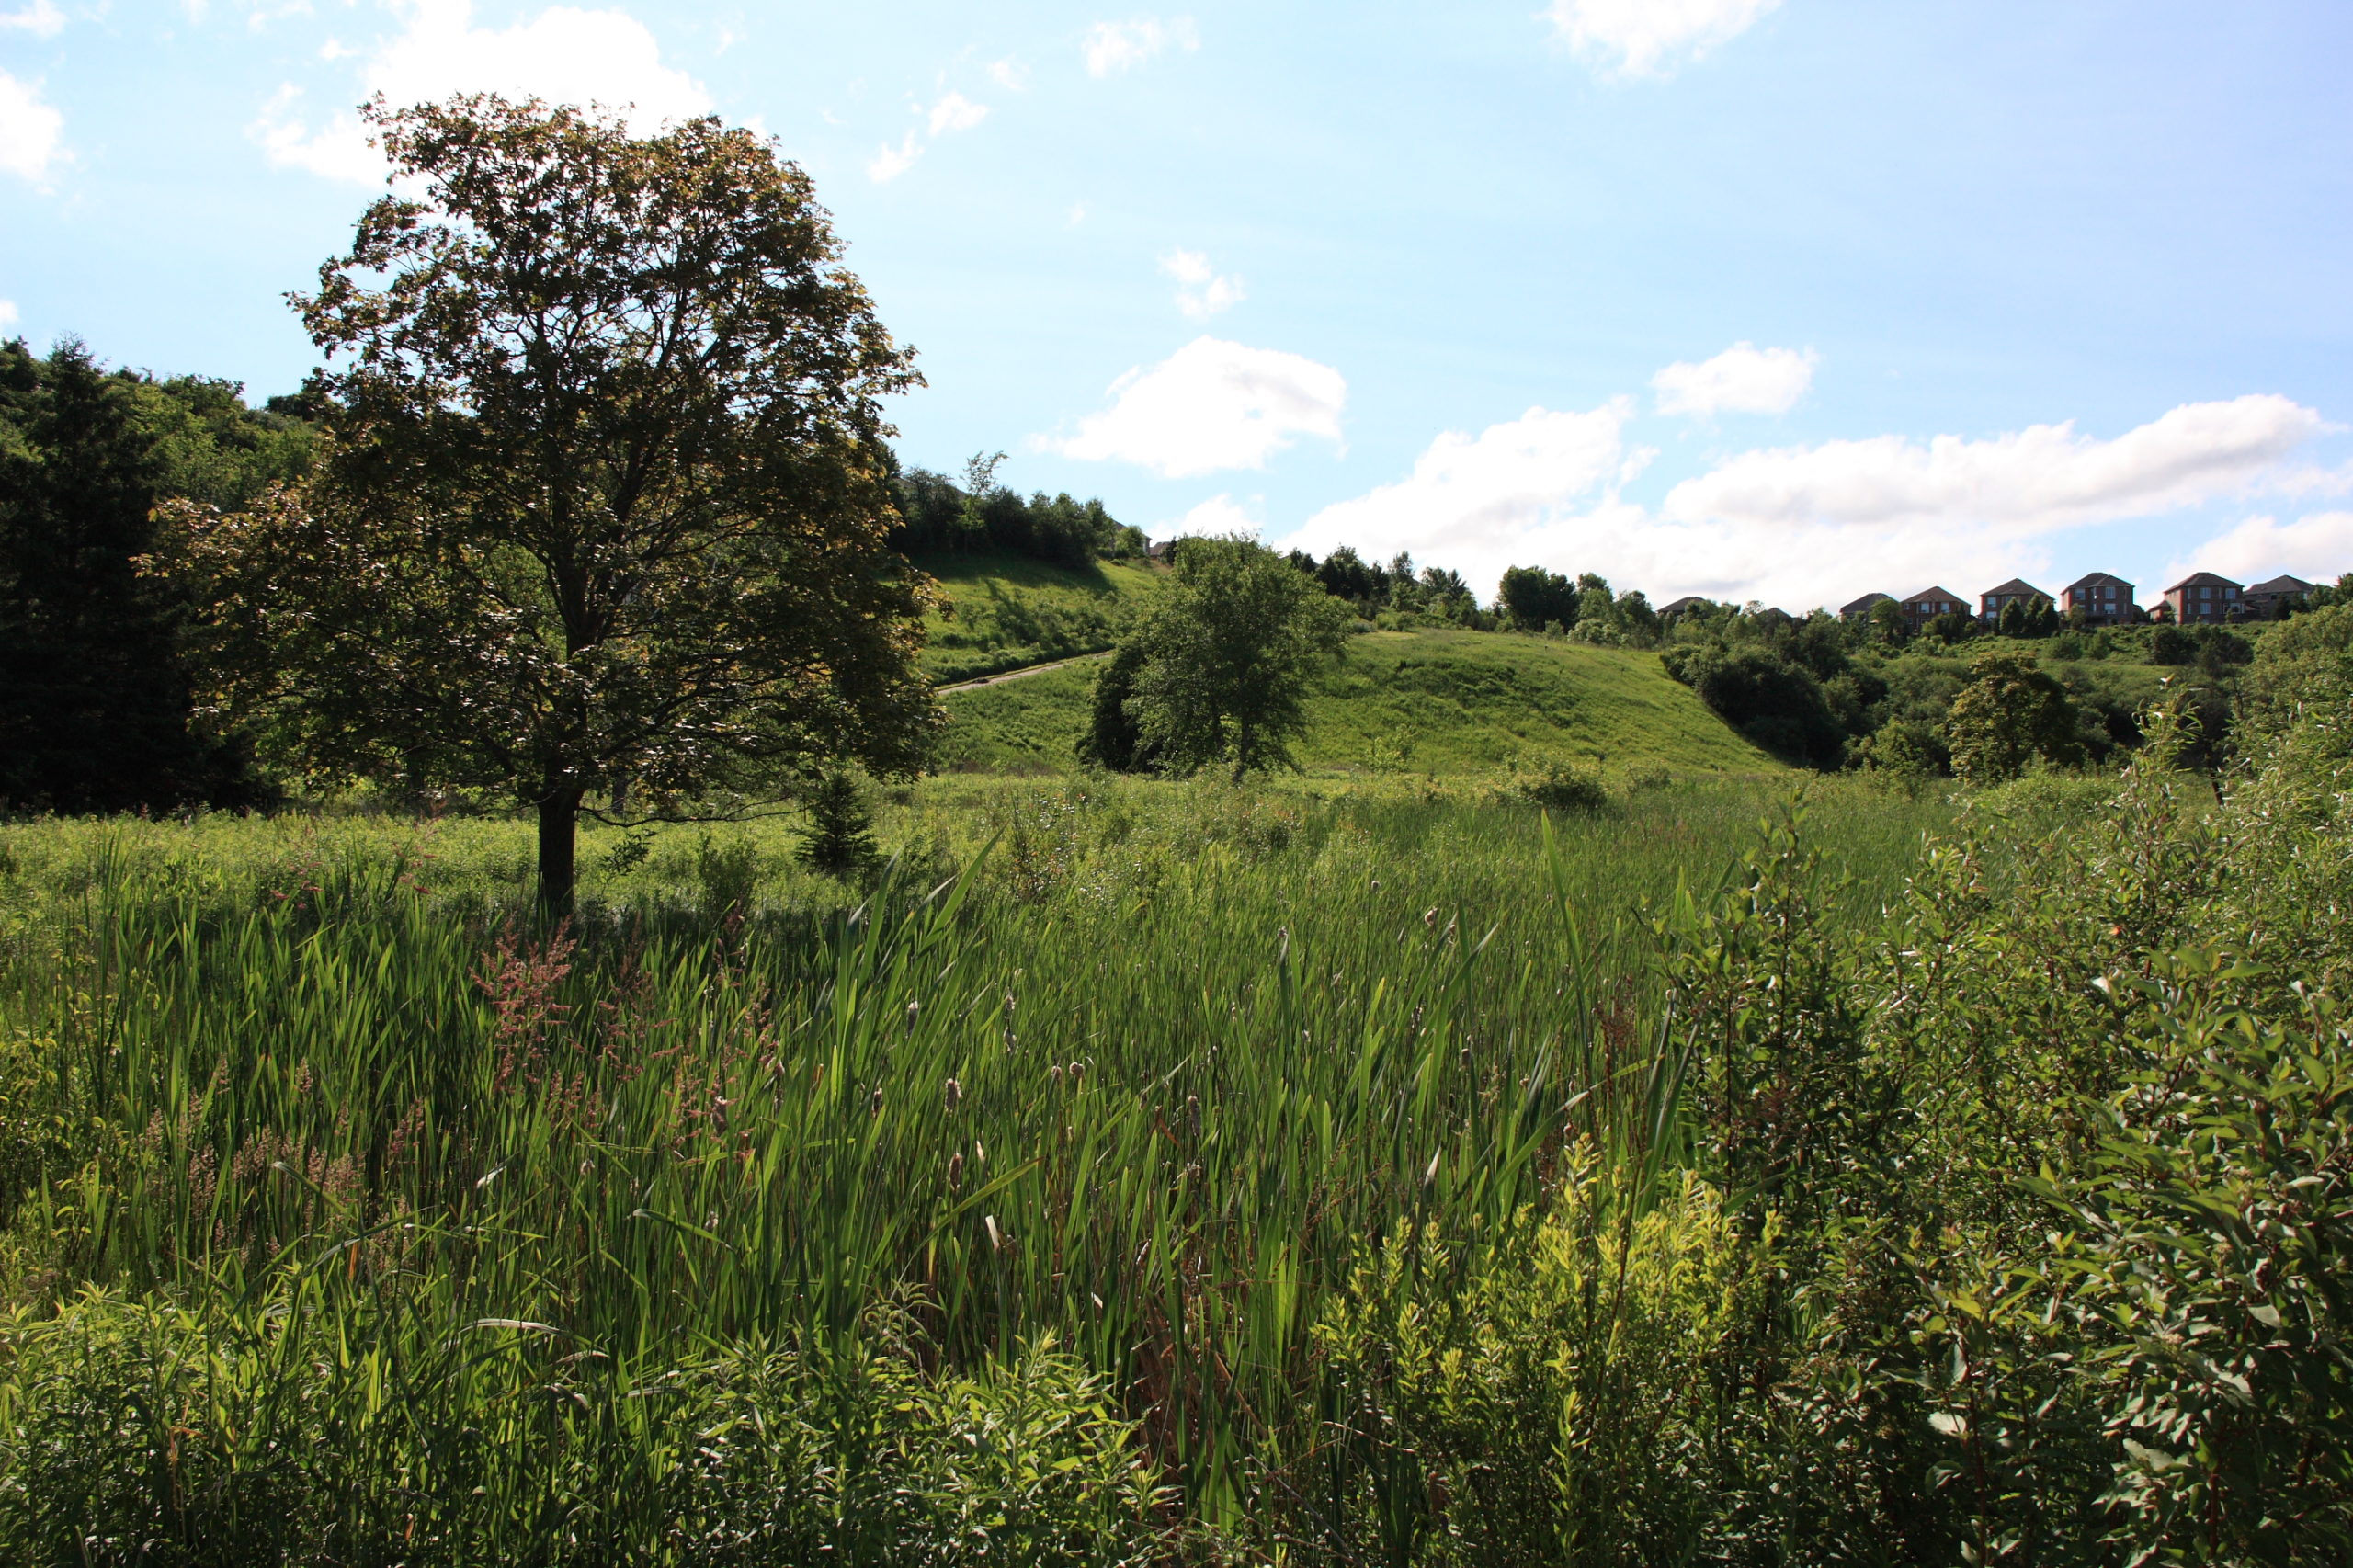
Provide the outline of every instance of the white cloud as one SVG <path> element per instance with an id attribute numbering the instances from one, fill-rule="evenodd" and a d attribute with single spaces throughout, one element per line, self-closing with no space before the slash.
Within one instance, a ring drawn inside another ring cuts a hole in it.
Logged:
<path id="1" fill-rule="evenodd" d="M 886 182 L 905 172 L 920 157 L 928 139 L 935 140 L 941 135 L 967 131 L 978 126 L 990 112 L 988 106 L 970 100 L 959 92 L 949 91 L 927 109 L 918 107 L 915 111 L 922 124 L 908 131 L 900 143 L 881 146 L 865 166 L 870 178 L 878 183 Z"/>
<path id="2" fill-rule="evenodd" d="M 1074 436 L 1035 437 L 1032 445 L 1075 459 L 1132 462 L 1171 479 L 1231 469 L 1257 468 L 1302 435 L 1338 441 L 1347 383 L 1338 370 L 1297 355 L 1201 336 L 1157 366 L 1131 369 L 1110 387 L 1111 406 L 1081 420 Z"/>
<path id="3" fill-rule="evenodd" d="M 18 308 L 13 301 L 0 299 L 0 328 L 15 324 L 20 317 Z"/>
<path id="4" fill-rule="evenodd" d="M 1780 526 L 1815 523 L 1946 529 L 1967 526 L 2024 535 L 2104 520 L 2157 514 L 2249 492 L 2283 478 L 2283 463 L 2296 449 L 2326 428 L 2319 414 L 2275 393 L 2185 405 L 2109 442 L 2078 436 L 2071 422 L 2040 426 L 1979 441 L 1940 435 L 1925 445 L 1896 436 L 1749 452 L 1672 489 L 1661 511 L 1672 521 L 1713 519 Z"/>
<path id="5" fill-rule="evenodd" d="M 1011 58 L 989 62 L 986 68 L 988 74 L 996 84 L 1006 90 L 1018 93 L 1027 89 L 1029 74 L 1029 67 Z"/>
<path id="6" fill-rule="evenodd" d="M 1198 50 L 1199 39 L 1193 19 L 1185 16 L 1165 21 L 1145 15 L 1125 22 L 1098 22 L 1091 26 L 1082 43 L 1082 54 L 1089 74 L 1100 79 L 1144 62 L 1169 49 Z"/>
<path id="7" fill-rule="evenodd" d="M 2290 463 L 2302 444 L 2325 428 L 2317 415 L 2282 397 L 2255 397 L 2181 407 L 2109 442 L 2078 437 L 2070 425 L 2046 426 L 1977 442 L 1944 436 L 1923 444 L 1897 437 L 1745 453 L 1674 487 L 1655 512 L 1616 494 L 1650 454 L 1625 447 L 1626 398 L 1584 414 L 1536 410 L 1472 437 L 1449 432 L 1434 441 L 1408 479 L 1321 510 L 1290 540 L 1323 554 L 1342 542 L 1380 557 L 1403 550 L 1463 572 L 1483 594 L 1506 565 L 1537 564 L 1569 573 L 1593 571 L 1663 599 L 1692 592 L 1732 602 L 1759 599 L 1794 610 L 1843 602 L 1869 590 L 1907 594 L 1937 583 L 1965 594 L 2010 575 L 2034 577 L 2050 566 L 2046 540 L 2070 528 L 2176 511 L 2234 494 L 2307 488 L 2313 472 Z M 2268 519 L 2243 525 L 2199 558 L 2272 572 L 2353 558 L 2353 514 L 2329 513 L 2267 534 Z"/>
<path id="8" fill-rule="evenodd" d="M 1167 538 L 1209 535 L 1222 536 L 1243 535 L 1256 538 L 1262 526 L 1251 513 L 1226 494 L 1221 494 L 1193 506 L 1176 520 L 1154 530 L 1154 538 Z"/>
<path id="9" fill-rule="evenodd" d="M 17 79 L 0 70 L 0 168 L 36 183 L 45 179 L 54 160 L 61 154 L 63 119 L 60 112 L 41 100 L 37 85 Z"/>
<path id="10" fill-rule="evenodd" d="M 0 28 L 21 29 L 43 39 L 56 36 L 65 25 L 65 16 L 51 0 L 31 0 L 23 9 L 0 14 Z"/>
<path id="11" fill-rule="evenodd" d="M 1067 222 L 1070 226 L 1076 226 L 1084 222 L 1087 214 L 1086 204 L 1082 200 L 1074 203 L 1070 209 L 1067 217 Z"/>
<path id="12" fill-rule="evenodd" d="M 910 128 L 901 144 L 894 147 L 886 143 L 866 165 L 866 170 L 870 179 L 878 183 L 887 182 L 904 172 L 912 165 L 920 154 L 919 131 Z"/>
<path id="13" fill-rule="evenodd" d="M 1160 270 L 1178 282 L 1176 303 L 1190 318 L 1202 321 L 1243 300 L 1246 296 L 1240 278 L 1215 274 L 1205 253 L 1176 249 L 1160 258 Z"/>
<path id="14" fill-rule="evenodd" d="M 381 93 L 396 108 L 476 90 L 569 104 L 596 104 L 626 111 L 630 126 L 639 134 L 710 110 L 711 100 L 702 86 L 684 72 L 662 64 L 659 45 L 649 28 L 624 12 L 551 6 L 531 20 L 503 28 L 474 28 L 471 0 L 403 0 L 404 28 L 378 44 L 362 71 L 361 97 Z M 345 113 L 315 130 L 294 116 L 301 94 L 289 85 L 267 104 L 250 131 L 275 163 L 372 185 L 382 180 L 387 167 L 357 117 Z"/>
<path id="15" fill-rule="evenodd" d="M 1678 361 L 1661 369 L 1651 379 L 1660 413 L 1707 416 L 1722 412 L 1779 414 L 1792 408 L 1809 387 L 1818 357 L 1811 348 L 1802 352 L 1780 347 L 1759 348 L 1744 340 L 1708 360 L 1695 363 Z"/>
<path id="16" fill-rule="evenodd" d="M 2249 584 L 2287 573 L 2316 583 L 2332 583 L 2353 569 L 2353 512 L 2336 511 L 2309 515 L 2283 526 L 2268 516 L 2252 517 L 2172 562 L 2165 569 L 2167 585 L 2199 570 L 2211 571 Z"/>
<path id="17" fill-rule="evenodd" d="M 1744 32 L 1779 4 L 1779 0 L 1553 0 L 1546 14 L 1560 36 L 1582 56 L 1597 62 L 1605 69 L 1630 76 L 1665 77 L 1680 64 Z"/>
<path id="18" fill-rule="evenodd" d="M 1290 541 L 1322 555 L 1344 543 L 1371 560 L 1405 550 L 1470 572 L 1475 587 L 1528 553 L 1530 535 L 1540 533 L 1563 508 L 1617 482 L 1630 461 L 1621 432 L 1634 407 L 1622 397 L 1588 412 L 1557 412 L 1533 406 L 1518 418 L 1491 426 L 1478 435 L 1443 432 L 1425 449 L 1408 478 L 1316 512 Z"/>
<path id="19" fill-rule="evenodd" d="M 928 113 L 929 135 L 936 138 L 945 133 L 967 131 L 978 126 L 989 112 L 988 107 L 968 99 L 960 93 L 951 91 L 932 107 Z"/>

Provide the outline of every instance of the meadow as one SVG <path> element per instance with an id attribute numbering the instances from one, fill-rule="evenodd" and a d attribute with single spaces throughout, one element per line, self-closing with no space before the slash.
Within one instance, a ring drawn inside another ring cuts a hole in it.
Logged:
<path id="1" fill-rule="evenodd" d="M 1538 772 L 1567 760 L 1620 777 L 1712 773 L 1765 776 L 1782 774 L 1784 765 L 1742 738 L 1664 672 L 1654 653 L 1580 644 L 1532 635 L 1428 629 L 1371 631 L 1350 638 L 1307 705 L 1309 727 L 1297 758 L 1309 775 L 1331 778 L 1422 778 L 1468 782 Z M 957 771 L 1059 773 L 1075 769 L 1074 744 L 1088 727 L 1096 665 L 1090 660 L 946 698 L 951 722 L 940 746 L 941 767 Z"/>
<path id="2" fill-rule="evenodd" d="M 2305 847 L 2340 843 L 2327 747 L 2232 805 L 2195 775 L 2029 779 L 1969 799 L 1847 778 L 1642 778 L 1590 812 L 1551 818 L 1492 783 L 937 778 L 880 802 L 888 868 L 849 883 L 798 867 L 787 822 L 590 835 L 578 918 L 551 931 L 529 915 L 529 831 L 510 821 L 341 815 L 25 823 L 0 827 L 0 1201 L 9 1317 L 0 1379 L 0 1538 L 14 1561 L 156 1562 L 875 1562 L 1839 1561 L 1869 1540 L 1910 1562 L 2025 1542 L 2034 1561 L 2123 1561 L 2116 1458 L 2144 1433 L 2054 1369 L 2103 1332 L 2071 1316 L 2097 1294 L 2098 1227 L 2050 1274 L 2052 1212 L 2017 1183 L 2090 1169 L 2089 1104 L 2138 1080 L 2173 1017 L 2212 1050 L 2226 1000 L 2331 1062 L 2343 1037 L 2282 996 L 2279 974 L 2325 984 L 2343 951 L 2321 860 L 2259 921 L 2209 858 L 2250 867 L 2291 817 Z M 2266 948 L 2144 1005 L 2102 998 L 2111 973 L 2165 975 L 2201 928 Z M 2311 1315 L 2311 1276 L 2290 1261 L 2251 1303 Z M 2054 855 L 2097 875 L 2052 887 Z"/>

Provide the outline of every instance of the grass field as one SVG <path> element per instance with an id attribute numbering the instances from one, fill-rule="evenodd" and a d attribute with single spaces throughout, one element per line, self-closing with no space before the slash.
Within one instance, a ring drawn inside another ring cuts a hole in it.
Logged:
<path id="1" fill-rule="evenodd" d="M 2089 1499 L 2114 1471 L 2095 1394 L 2036 1369 L 2117 1366 L 2040 1306 L 1955 1334 L 1928 1312 L 1952 1269 L 2028 1278 L 1999 1246 L 2047 1244 L 2015 1186 L 2020 1156 L 2065 1161 L 2073 1100 L 2161 1047 L 2089 978 L 2131 971 L 2112 941 L 2181 942 L 2196 919 L 2286 942 L 2283 973 L 2340 946 L 2321 885 L 2261 918 L 2203 906 L 2322 864 L 2244 835 L 2211 877 L 2213 795 L 2165 782 L 2036 779 L 1967 801 L 1830 778 L 1685 773 L 1623 782 L 1601 811 L 1554 821 L 1467 775 L 1211 782 L 946 776 L 882 798 L 878 830 L 895 869 L 847 884 L 799 867 L 790 821 L 587 835 L 579 916 L 554 932 L 530 919 L 527 824 L 339 816 L 0 825 L 0 1550 L 28 1562 L 379 1563 L 982 1563 L 1645 1562 L 1743 1540 L 1752 1512 L 1831 1541 L 1912 1540 L 1900 1560 L 1940 1560 L 2047 1496 Z M 1960 1427 L 1921 1392 L 1984 1356 L 1971 1410 L 2029 1410 L 2062 1436 L 1991 1453 L 2001 1492 L 1938 1490 Z M 1477 665 L 1442 688 L 1475 715 L 1501 676 Z M 2315 808 L 2293 792 L 2246 808 L 2256 828 Z M 1401 682 L 1424 642 L 1371 643 Z M 1613 657 L 1569 697 L 1606 709 Z M 2056 892 L 2036 871 L 2056 857 L 2087 871 Z M 2104 1066 L 2086 1030 L 2131 1030 Z"/>
<path id="2" fill-rule="evenodd" d="M 1594 762 L 1611 774 L 1648 771 L 1779 774 L 1784 767 L 1737 734 L 1664 672 L 1655 654 L 1516 635 L 1431 630 L 1370 633 L 1351 639 L 1310 708 L 1311 730 L 1298 755 L 1302 767 L 1315 775 L 1508 778 L 1569 760 Z M 1059 772 L 1076 767 L 1073 747 L 1088 724 L 1094 665 L 1083 665 L 949 698 L 951 724 L 942 746 L 942 767 L 959 771 Z"/>
<path id="3" fill-rule="evenodd" d="M 1109 647 L 1136 596 L 1152 582 L 1153 569 L 1140 562 L 1102 561 L 1084 569 L 1068 568 L 1017 556 L 993 552 L 961 552 L 921 557 L 915 563 L 938 582 L 951 602 L 952 614 L 926 617 L 923 667 L 937 682 L 947 683 Z"/>

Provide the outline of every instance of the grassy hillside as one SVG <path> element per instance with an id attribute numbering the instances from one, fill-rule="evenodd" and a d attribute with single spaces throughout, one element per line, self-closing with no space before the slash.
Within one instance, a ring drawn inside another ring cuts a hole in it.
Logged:
<path id="1" fill-rule="evenodd" d="M 1711 714 L 1688 689 L 1665 677 L 1655 654 L 1599 648 L 1523 636 L 1447 631 L 1375 632 L 1353 639 L 1311 709 L 1311 727 L 1300 761 L 1313 772 L 1454 776 L 1534 769 L 1568 758 L 1593 761 L 1611 771 L 1660 767 L 1676 771 L 1773 772 L 1782 767 Z M 967 771 L 1048 772 L 1074 767 L 1072 749 L 1088 721 L 1093 662 L 948 698 L 951 723 L 941 757 L 943 768 Z"/>
<path id="2" fill-rule="evenodd" d="M 1082 570 L 992 551 L 919 556 L 915 563 L 941 584 L 952 603 L 952 615 L 929 617 L 923 665 L 937 682 L 948 683 L 1111 646 L 1129 604 L 1152 579 L 1153 569 L 1140 563 L 1101 562 Z"/>

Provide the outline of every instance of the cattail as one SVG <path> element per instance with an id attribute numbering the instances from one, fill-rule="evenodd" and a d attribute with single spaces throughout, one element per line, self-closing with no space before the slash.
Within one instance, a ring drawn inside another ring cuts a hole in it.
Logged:
<path id="1" fill-rule="evenodd" d="M 952 1154 L 949 1163 L 947 1172 L 948 1183 L 951 1189 L 961 1188 L 963 1168 L 963 1156 L 961 1151 Z"/>
<path id="2" fill-rule="evenodd" d="M 950 1076 L 945 1081 L 944 1089 L 945 1109 L 951 1114 L 957 1109 L 962 1096 L 962 1092 L 959 1079 Z"/>
<path id="3" fill-rule="evenodd" d="M 905 1016 L 906 1027 L 909 1033 L 913 1033 L 916 1027 L 920 1010 L 920 1003 L 916 1000 L 911 1000 L 907 1006 Z"/>
<path id="4" fill-rule="evenodd" d="M 879 1086 L 872 1091 L 870 1102 L 871 1114 L 880 1115 L 883 1108 L 884 1100 L 884 1091 Z"/>

